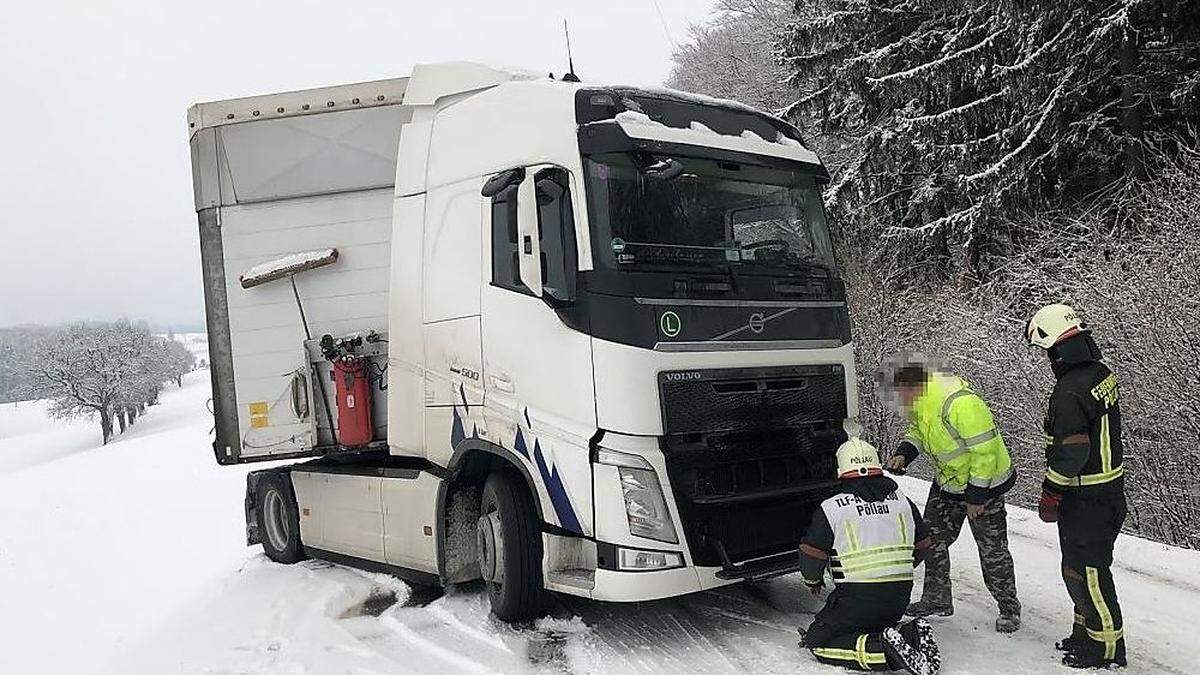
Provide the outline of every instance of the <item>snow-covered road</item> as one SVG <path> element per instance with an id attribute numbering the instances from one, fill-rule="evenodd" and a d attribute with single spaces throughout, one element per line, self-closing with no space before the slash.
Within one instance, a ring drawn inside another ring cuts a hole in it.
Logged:
<path id="1" fill-rule="evenodd" d="M 600 604 L 556 597 L 551 616 L 528 628 L 514 629 L 492 619 L 478 587 L 453 588 L 444 595 L 389 578 L 311 560 L 294 566 L 276 565 L 243 544 L 242 501 L 245 469 L 216 466 L 210 451 L 207 372 L 189 374 L 182 390 L 169 389 L 139 424 L 108 447 L 96 448 L 92 423 L 47 427 L 38 404 L 0 405 L 0 673 L 335 673 L 536 672 L 756 673 L 833 672 L 796 648 L 795 625 L 806 625 L 817 606 L 794 577 L 639 605 Z M 1059 580 L 1056 534 L 1030 511 L 1012 508 L 1009 521 L 1026 626 L 1010 637 L 993 632 L 994 606 L 983 585 L 969 532 L 954 546 L 957 614 L 936 623 L 948 673 L 1069 672 L 1058 664 L 1051 642 L 1067 631 L 1071 611 Z M 1119 543 L 1116 578 L 1125 613 L 1132 673 L 1193 673 L 1200 667 L 1189 636 L 1200 599 L 1200 554 L 1124 536 Z M 920 502 L 925 485 L 906 479 L 910 494 Z"/>

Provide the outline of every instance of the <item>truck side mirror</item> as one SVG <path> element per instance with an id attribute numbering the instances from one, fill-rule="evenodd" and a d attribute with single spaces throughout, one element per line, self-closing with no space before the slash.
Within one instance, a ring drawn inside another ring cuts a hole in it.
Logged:
<path id="1" fill-rule="evenodd" d="M 578 259 L 569 175 L 564 169 L 553 167 L 537 171 L 534 182 L 537 205 L 537 226 L 540 245 L 540 258 L 542 298 L 553 307 L 569 306 L 576 298 L 576 285 L 578 266 Z"/>
<path id="2" fill-rule="evenodd" d="M 522 167 L 515 168 L 503 171 L 489 178 L 484 184 L 481 190 L 482 197 L 491 198 L 510 186 L 515 185 L 523 181 L 525 176 L 525 169 Z"/>
<path id="3" fill-rule="evenodd" d="M 516 254 L 519 279 L 532 295 L 541 297 L 543 293 L 542 281 L 544 276 L 542 264 L 541 241 L 538 224 L 538 208 L 533 180 L 523 180 L 518 187 L 517 198 L 517 249 Z"/>

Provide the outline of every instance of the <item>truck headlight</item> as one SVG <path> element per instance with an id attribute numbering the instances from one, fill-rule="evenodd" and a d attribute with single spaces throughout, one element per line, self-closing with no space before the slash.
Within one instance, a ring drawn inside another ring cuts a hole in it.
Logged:
<path id="1" fill-rule="evenodd" d="M 633 535 L 670 543 L 679 543 L 664 495 L 654 470 L 644 458 L 599 447 L 596 457 L 596 463 L 617 466 L 630 531 Z"/>
<path id="2" fill-rule="evenodd" d="M 621 485 L 631 534 L 671 543 L 677 543 L 676 533 L 668 511 L 660 485 L 653 470 L 638 469 L 619 467 Z"/>

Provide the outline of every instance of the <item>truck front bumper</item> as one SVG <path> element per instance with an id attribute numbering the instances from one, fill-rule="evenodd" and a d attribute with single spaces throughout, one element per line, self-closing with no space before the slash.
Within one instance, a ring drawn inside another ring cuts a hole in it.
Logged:
<path id="1" fill-rule="evenodd" d="M 596 569 L 594 585 L 590 595 L 594 600 L 618 602 L 633 602 L 657 600 L 706 590 L 736 583 L 738 579 L 726 580 L 717 578 L 716 574 L 721 568 L 705 567 L 699 568 L 689 566 L 675 569 L 651 571 L 620 571 Z"/>

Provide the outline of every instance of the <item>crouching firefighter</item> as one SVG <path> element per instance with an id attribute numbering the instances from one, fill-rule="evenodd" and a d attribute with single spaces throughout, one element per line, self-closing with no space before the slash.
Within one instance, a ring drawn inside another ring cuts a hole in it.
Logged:
<path id="1" fill-rule="evenodd" d="M 905 670 L 916 675 L 935 675 L 941 664 L 931 625 L 921 618 L 898 627 L 912 591 L 914 567 L 920 563 L 931 542 L 917 507 L 900 492 L 895 481 L 883 475 L 877 451 L 870 443 L 853 437 L 837 450 L 838 492 L 821 503 L 800 545 L 801 571 L 808 589 L 817 597 L 824 587 L 824 572 L 828 565 L 836 587 L 803 635 L 801 646 L 809 649 L 820 662 L 861 670 Z"/>
<path id="2" fill-rule="evenodd" d="M 1065 665 L 1083 668 L 1127 665 L 1122 616 L 1111 572 L 1114 543 L 1126 516 L 1120 410 L 1116 376 L 1101 360 L 1101 352 L 1076 311 L 1063 304 L 1051 304 L 1038 311 L 1028 323 L 1025 334 L 1030 343 L 1046 350 L 1056 379 L 1045 420 L 1047 470 L 1038 512 L 1043 521 L 1058 523 L 1063 579 L 1075 610 L 1072 634 L 1058 643 Z"/>

